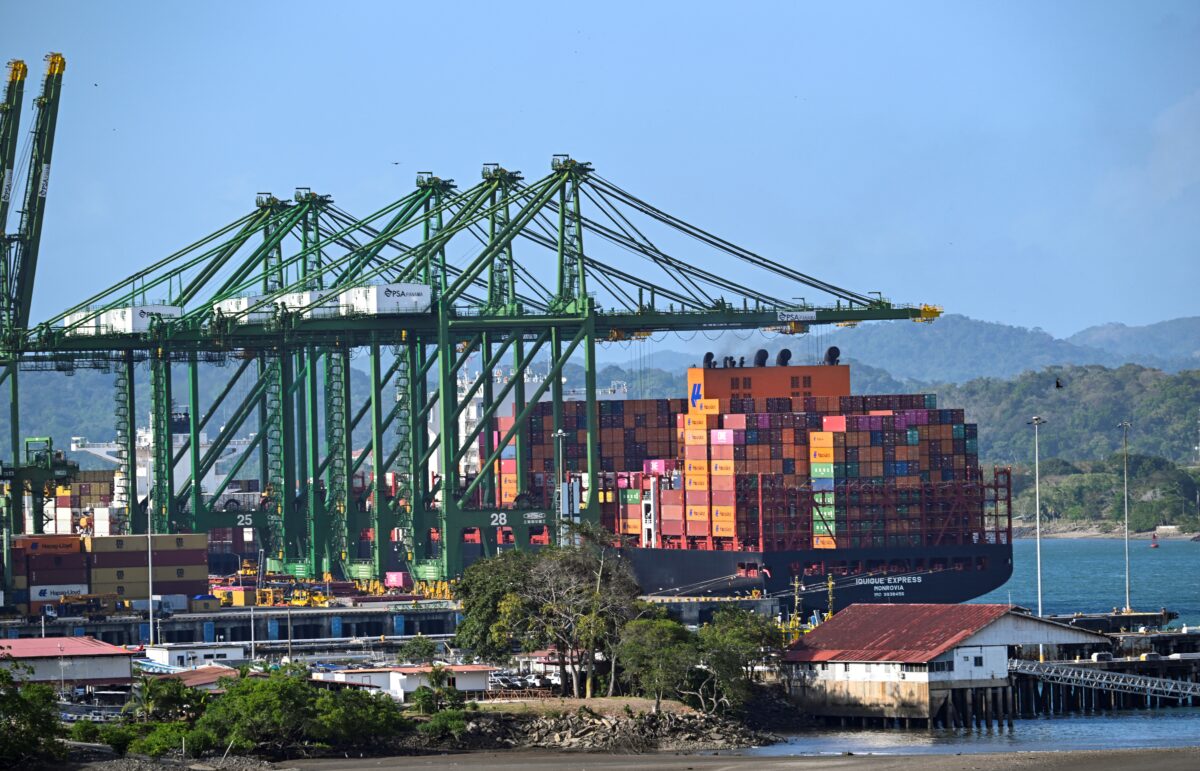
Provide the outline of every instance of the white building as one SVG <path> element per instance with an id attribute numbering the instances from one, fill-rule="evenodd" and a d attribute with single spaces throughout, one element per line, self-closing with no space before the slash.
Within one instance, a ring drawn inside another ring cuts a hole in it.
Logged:
<path id="1" fill-rule="evenodd" d="M 1049 657 L 1107 649 L 1112 642 L 1105 636 L 1021 613 L 1007 605 L 985 604 L 939 605 L 933 604 L 857 604 L 846 608 L 795 643 L 785 656 L 791 667 L 791 693 L 810 714 L 822 717 L 903 719 L 954 723 L 956 715 L 974 712 L 977 707 L 995 715 L 1010 716 L 1012 701 L 1008 662 L 1013 656 L 1037 654 L 1040 645 Z"/>
<path id="2" fill-rule="evenodd" d="M 388 694 L 399 702 L 406 702 L 407 696 L 422 686 L 429 686 L 429 677 L 432 666 L 398 666 L 341 670 L 314 673 L 313 678 L 319 681 L 352 684 L 377 689 Z M 446 665 L 445 669 L 449 675 L 447 684 L 456 688 L 468 697 L 488 691 L 489 676 L 497 668 L 481 665 Z"/>
<path id="3" fill-rule="evenodd" d="M 173 643 L 149 646 L 145 647 L 145 657 L 154 663 L 166 666 L 190 669 L 210 664 L 219 663 L 223 664 L 247 660 L 247 649 L 245 645 L 216 643 Z"/>
<path id="4" fill-rule="evenodd" d="M 15 671 L 16 679 L 70 687 L 77 686 L 128 685 L 132 682 L 132 651 L 88 637 L 38 637 L 40 638 L 0 639 L 0 655 L 12 656 L 11 664 L 27 668 Z M 4 661 L 0 666 L 9 666 L 10 662 Z"/>

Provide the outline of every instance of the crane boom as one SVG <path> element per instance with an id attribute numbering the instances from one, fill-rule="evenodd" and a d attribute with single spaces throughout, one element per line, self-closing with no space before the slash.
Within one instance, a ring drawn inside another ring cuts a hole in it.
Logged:
<path id="1" fill-rule="evenodd" d="M 20 60 L 11 60 L 9 64 L 9 69 L 4 100 L 0 108 L 0 245 L 5 241 L 3 237 L 7 227 L 7 219 L 13 182 L 18 131 L 27 66 Z"/>
<path id="2" fill-rule="evenodd" d="M 8 316 L 6 320 L 12 329 L 24 329 L 28 323 L 48 186 L 62 79 L 65 68 L 65 59 L 60 53 L 51 53 L 46 56 L 48 67 L 41 94 L 35 102 L 37 112 L 33 134 L 33 141 L 20 225 L 8 257 L 8 270 L 9 284 L 5 288 Z"/>

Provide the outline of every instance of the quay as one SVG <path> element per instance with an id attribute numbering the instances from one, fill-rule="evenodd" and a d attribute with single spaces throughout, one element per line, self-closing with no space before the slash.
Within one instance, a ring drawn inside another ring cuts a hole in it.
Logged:
<path id="1" fill-rule="evenodd" d="M 457 627 L 459 612 L 446 601 L 419 601 L 371 606 L 319 608 L 268 606 L 221 609 L 207 612 L 179 613 L 167 616 L 155 615 L 154 641 L 166 643 L 256 642 L 266 644 L 303 640 L 334 640 L 346 638 L 404 637 L 418 634 L 433 636 L 452 634 Z M 90 619 L 84 617 L 44 619 L 34 622 L 27 619 L 0 621 L 0 638 L 63 637 L 90 637 L 115 645 L 144 645 L 150 642 L 150 623 L 138 614 Z"/>

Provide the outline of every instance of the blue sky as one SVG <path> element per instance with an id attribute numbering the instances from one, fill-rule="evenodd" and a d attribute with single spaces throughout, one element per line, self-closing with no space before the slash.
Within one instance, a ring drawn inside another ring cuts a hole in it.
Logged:
<path id="1" fill-rule="evenodd" d="M 68 62 L 33 318 L 44 318 L 246 212 L 259 190 L 287 194 L 299 185 L 330 194 L 349 211 L 367 212 L 407 193 L 420 169 L 473 184 L 483 162 L 496 161 L 536 179 L 559 151 L 592 162 L 606 178 L 688 221 L 837 284 L 989 320 L 1044 328 L 1061 336 L 1107 320 L 1139 325 L 1198 312 L 1200 277 L 1200 4 L 1192 2 L 754 3 L 603 3 L 587 9 L 561 3 L 293 3 L 220 4 L 48 2 L 7 3 L 0 15 L 0 56 L 29 61 L 36 92 L 47 50 L 62 51 Z"/>

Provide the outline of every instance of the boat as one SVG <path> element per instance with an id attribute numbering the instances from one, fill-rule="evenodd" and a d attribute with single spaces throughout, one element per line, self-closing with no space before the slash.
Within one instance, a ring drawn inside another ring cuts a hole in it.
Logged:
<path id="1" fill-rule="evenodd" d="M 646 595 L 700 597 L 802 595 L 807 608 L 825 608 L 831 588 L 838 606 L 854 602 L 963 602 L 1002 586 L 1012 574 L 1010 470 L 997 468 L 985 476 L 978 462 L 978 427 L 966 421 L 962 410 L 939 408 L 934 394 L 851 395 L 849 367 L 833 362 L 815 366 L 790 366 L 784 354 L 770 367 L 761 350 L 747 367 L 744 359 L 705 357 L 704 366 L 688 369 L 688 398 L 599 401 L 600 522 L 615 534 L 641 588 Z M 532 506 L 551 506 L 555 475 L 552 409 L 547 402 L 531 417 L 523 465 L 531 471 Z M 518 507 L 517 458 L 509 457 L 498 471 L 496 507 Z M 560 426 L 570 435 L 581 435 L 586 425 L 586 403 L 567 402 Z M 583 481 L 586 453 L 568 441 L 564 461 L 568 479 Z M 511 427 L 510 417 L 492 426 L 499 436 Z"/>

